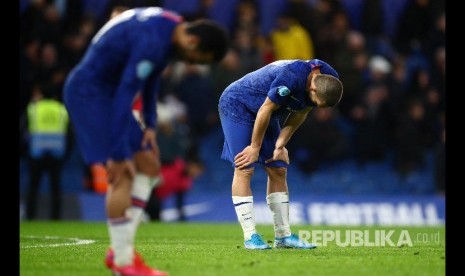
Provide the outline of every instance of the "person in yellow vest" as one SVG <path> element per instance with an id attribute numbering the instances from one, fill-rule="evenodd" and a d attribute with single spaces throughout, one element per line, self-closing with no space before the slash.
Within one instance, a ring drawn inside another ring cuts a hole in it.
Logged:
<path id="1" fill-rule="evenodd" d="M 63 103 L 53 98 L 53 92 L 43 86 L 36 90 L 38 94 L 32 99 L 27 108 L 27 116 L 29 139 L 29 184 L 26 205 L 26 217 L 31 220 L 36 218 L 39 189 L 42 178 L 44 173 L 48 173 L 50 185 L 51 197 L 51 219 L 56 220 L 61 219 L 61 196 L 62 198 L 60 183 L 62 169 L 68 147 L 69 120 L 67 111 Z"/>
<path id="2" fill-rule="evenodd" d="M 276 23 L 276 27 L 271 31 L 270 35 L 271 41 L 273 45 L 275 58 L 277 60 L 285 60 L 296 59 L 309 60 L 315 58 L 314 49 L 314 44 L 310 33 L 289 14 L 285 12 L 278 16 Z"/>

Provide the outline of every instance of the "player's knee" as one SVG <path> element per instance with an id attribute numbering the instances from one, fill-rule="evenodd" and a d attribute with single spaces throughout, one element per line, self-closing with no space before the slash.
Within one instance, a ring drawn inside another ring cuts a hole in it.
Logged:
<path id="1" fill-rule="evenodd" d="M 281 180 L 286 178 L 287 170 L 287 168 L 283 167 L 266 167 L 266 169 L 265 169 L 268 175 L 272 180 L 276 179 L 277 180 Z"/>
<path id="2" fill-rule="evenodd" d="M 146 164 L 143 166 L 138 167 L 138 172 L 143 174 L 149 177 L 155 177 L 159 176 L 160 172 L 159 171 L 159 166 L 155 165 L 157 164 L 156 163 L 149 165 L 150 164 Z"/>
<path id="3" fill-rule="evenodd" d="M 251 178 L 254 172 L 254 168 L 252 167 L 244 169 L 238 169 L 236 168 L 234 172 L 237 176 L 242 177 Z"/>
<path id="4" fill-rule="evenodd" d="M 160 163 L 158 159 L 155 155 L 148 151 L 144 151 L 144 152 L 137 153 L 134 158 L 135 160 L 136 167 L 138 172 L 142 173 L 150 177 L 157 177 L 159 174 L 160 167 Z"/>
<path id="5" fill-rule="evenodd" d="M 148 169 L 143 169 L 139 170 L 139 173 L 141 173 L 151 178 L 155 178 L 159 176 L 160 175 L 159 170 L 158 170 L 155 168 L 146 168 Z"/>

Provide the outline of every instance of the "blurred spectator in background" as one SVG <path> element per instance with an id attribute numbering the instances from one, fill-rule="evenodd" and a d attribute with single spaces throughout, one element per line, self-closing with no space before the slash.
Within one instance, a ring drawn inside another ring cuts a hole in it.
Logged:
<path id="1" fill-rule="evenodd" d="M 378 38 L 384 35 L 384 23 L 385 21 L 383 11 L 383 0 L 364 0 L 362 5 L 361 26 L 361 31 L 367 38 L 368 48 L 376 48 L 370 46 L 375 46 Z"/>
<path id="2" fill-rule="evenodd" d="M 336 161 L 346 159 L 348 151 L 348 141 L 341 129 L 338 125 L 336 119 L 338 115 L 336 110 L 328 108 L 322 109 L 315 109 L 312 116 L 313 120 L 306 120 L 299 129 L 293 143 L 289 146 L 288 150 L 294 158 L 296 165 L 305 173 L 310 174 L 318 170 L 320 166 L 334 163 Z"/>
<path id="3" fill-rule="evenodd" d="M 265 66 L 266 65 L 275 61 L 276 61 L 276 57 L 274 51 L 274 46 L 270 37 L 268 36 L 261 36 L 258 41 L 258 47 L 261 54 L 262 62 Z"/>
<path id="4" fill-rule="evenodd" d="M 193 21 L 191 20 L 210 18 L 209 13 L 211 8 L 214 4 L 216 0 L 198 0 L 198 8 L 195 10 L 191 12 L 186 12 L 182 13 L 183 18 L 188 21 Z"/>
<path id="5" fill-rule="evenodd" d="M 161 185 L 155 188 L 152 192 L 146 206 L 145 210 L 151 220 L 157 221 L 161 220 L 161 211 L 163 208 L 163 202 L 169 197 L 175 195 L 176 207 L 178 214 L 178 221 L 184 221 L 187 219 L 183 207 L 186 193 L 191 189 L 193 180 L 198 175 L 203 171 L 203 164 L 198 160 L 191 160 L 188 155 L 189 137 L 185 127 L 183 127 L 182 118 L 187 114 L 172 112 L 184 104 L 172 98 L 168 97 L 168 101 L 159 101 L 157 104 L 158 121 L 157 142 L 161 149 L 160 153 L 161 165 Z"/>
<path id="6" fill-rule="evenodd" d="M 260 21 L 259 14 L 257 10 L 257 4 L 255 0 L 240 0 L 237 4 L 235 11 L 234 22 L 233 20 L 231 33 L 235 33 L 239 31 L 242 31 L 248 34 L 252 37 L 257 37 L 259 34 L 259 27 Z"/>
<path id="7" fill-rule="evenodd" d="M 388 140 L 386 125 L 386 111 L 384 103 L 383 103 L 386 91 L 383 87 L 373 87 L 365 98 L 365 101 L 361 104 L 356 105 L 352 111 L 352 117 L 354 120 L 355 130 L 354 147 L 356 161 L 361 165 L 365 165 L 367 162 L 380 161 L 385 158 L 386 151 L 388 144 Z"/>
<path id="8" fill-rule="evenodd" d="M 62 53 L 60 57 L 62 61 L 68 69 L 73 67 L 80 59 L 83 55 L 92 37 L 95 33 L 97 29 L 97 23 L 94 16 L 89 15 L 85 15 L 76 24 L 76 28 L 69 31 L 65 34 L 63 36 L 61 48 Z"/>
<path id="9" fill-rule="evenodd" d="M 442 47 L 437 48 L 435 52 L 434 59 L 431 61 L 432 65 L 432 71 L 431 76 L 432 86 L 436 88 L 440 98 L 439 100 L 438 107 L 442 112 L 445 111 L 445 99 L 446 93 L 445 89 L 446 65 L 446 55 L 445 46 L 440 46 Z"/>
<path id="10" fill-rule="evenodd" d="M 385 1 L 381 0 L 364 0 L 362 4 L 361 25 L 360 30 L 366 38 L 366 47 L 369 52 L 373 55 L 381 55 L 386 57 L 390 59 L 394 58 L 395 54 L 393 47 L 391 44 L 391 39 L 386 32 L 387 28 L 386 18 L 384 4 Z"/>
<path id="11" fill-rule="evenodd" d="M 432 3 L 435 0 L 413 0 L 408 3 L 400 18 L 400 23 L 396 26 L 398 27 L 395 43 L 397 50 L 402 54 L 409 54 L 413 51 L 419 50 L 423 50 L 427 42 L 428 35 L 434 27 L 435 17 L 436 11 Z"/>
<path id="12" fill-rule="evenodd" d="M 261 34 L 259 30 L 260 26 L 259 15 L 257 8 L 257 2 L 254 0 L 240 0 L 236 7 L 234 21 L 232 25 L 232 47 L 239 56 L 240 76 L 244 75 L 261 67 L 263 64 L 262 54 L 259 47 L 259 44 L 263 36 Z M 222 90 L 221 91 L 217 91 L 219 94 Z"/>
<path id="13" fill-rule="evenodd" d="M 435 59 L 435 55 L 437 50 L 442 47 L 445 47 L 446 33 L 446 17 L 445 12 L 440 12 L 437 16 L 434 23 L 434 27 L 430 31 L 427 36 L 425 47 L 425 52 L 429 60 L 432 61 Z"/>
<path id="14" fill-rule="evenodd" d="M 287 6 L 289 14 L 312 36 L 318 33 L 319 26 L 317 22 L 318 14 L 317 9 L 316 11 L 315 5 L 310 5 L 310 1 L 304 0 L 288 0 L 288 6 Z"/>
<path id="15" fill-rule="evenodd" d="M 35 76 L 36 82 L 42 82 L 46 83 L 50 87 L 47 89 L 52 89 L 51 93 L 60 101 L 62 101 L 62 91 L 65 78 L 67 73 L 60 59 L 57 47 L 55 44 L 50 43 L 42 44 L 40 51 L 40 61 L 38 65 L 38 72 Z"/>
<path id="16" fill-rule="evenodd" d="M 318 33 L 317 42 L 319 46 L 318 55 L 321 59 L 326 60 L 331 63 L 334 63 L 334 56 L 340 45 L 345 44 L 346 36 L 351 29 L 349 19 L 347 13 L 343 9 L 339 9 L 335 6 L 331 5 L 332 10 L 327 12 L 332 15 L 329 18 L 330 22 L 322 26 Z M 322 1 L 325 2 L 332 2 L 330 1 Z"/>
<path id="17" fill-rule="evenodd" d="M 21 16 L 20 21 L 21 35 L 27 38 L 40 38 L 41 41 L 58 45 L 60 43 L 61 37 L 65 30 L 65 25 L 57 7 L 54 3 L 49 3 L 52 1 L 42 0 L 33 0 Z"/>
<path id="18" fill-rule="evenodd" d="M 404 102 L 408 104 L 403 108 L 407 111 L 410 107 L 409 105 L 411 101 L 415 102 L 420 101 L 423 109 L 421 121 L 421 143 L 426 147 L 422 150 L 432 150 L 439 140 L 440 138 L 440 127 L 439 114 L 441 114 L 442 108 L 442 96 L 436 88 L 432 86 L 429 71 L 421 68 L 413 72 L 412 81 L 404 98 Z"/>
<path id="19" fill-rule="evenodd" d="M 218 64 L 213 65 L 211 72 L 212 80 L 214 84 L 215 99 L 216 103 L 218 101 L 223 90 L 230 84 L 234 81 L 240 79 L 243 75 L 243 71 L 241 65 L 241 60 L 237 51 L 231 48 L 227 53 L 224 59 Z"/>
<path id="20" fill-rule="evenodd" d="M 204 65 L 191 64 L 185 63 L 178 63 L 179 77 L 178 81 L 174 88 L 176 96 L 187 106 L 187 122 L 189 127 L 191 139 L 195 148 L 190 150 L 195 150 L 200 141 L 213 127 L 217 126 L 219 121 L 216 108 L 214 86 L 208 67 Z"/>
<path id="21" fill-rule="evenodd" d="M 238 30 L 235 34 L 234 40 L 232 42 L 232 47 L 238 55 L 239 59 L 240 75 L 244 75 L 261 67 L 264 65 L 262 57 L 258 47 L 257 48 L 256 39 L 250 33 L 244 30 Z"/>
<path id="22" fill-rule="evenodd" d="M 345 42 L 340 44 L 333 58 L 334 60 L 334 66 L 337 68 L 341 75 L 341 79 L 344 83 L 344 100 L 340 102 L 338 108 L 344 116 L 348 116 L 351 108 L 355 105 L 362 95 L 366 84 L 365 78 L 369 69 L 368 68 L 368 53 L 365 45 L 366 41 L 364 36 L 362 33 L 355 31 L 350 31 L 346 36 Z"/>
<path id="23" fill-rule="evenodd" d="M 20 18 L 20 25 L 21 35 L 26 38 L 30 39 L 34 37 L 42 37 L 42 32 L 41 34 L 39 30 L 43 24 L 43 12 L 47 4 L 47 0 L 31 0 L 29 4 L 21 15 Z"/>
<path id="24" fill-rule="evenodd" d="M 386 151 L 390 144 L 392 135 L 392 129 L 394 122 L 392 118 L 393 111 L 389 101 L 390 93 L 388 86 L 389 75 L 392 69 L 391 64 L 384 58 L 380 56 L 373 56 L 368 63 L 369 73 L 367 82 L 367 86 L 359 100 L 351 110 L 350 116 L 354 126 L 353 149 L 356 160 L 360 165 L 364 165 L 368 162 L 373 161 L 379 161 L 386 157 Z"/>
<path id="25" fill-rule="evenodd" d="M 30 179 L 26 204 L 26 217 L 30 220 L 36 219 L 38 205 L 40 183 L 43 179 L 44 174 L 48 174 L 51 194 L 50 207 L 50 218 L 58 221 L 61 217 L 62 206 L 61 181 L 61 173 L 63 165 L 70 150 L 69 120 L 67 111 L 64 105 L 59 101 L 55 99 L 54 90 L 42 85 L 37 85 L 34 89 L 33 97 L 27 108 L 27 121 L 29 141 L 29 175 Z"/>
<path id="26" fill-rule="evenodd" d="M 413 98 L 407 104 L 407 108 L 405 112 L 401 114 L 398 126 L 395 132 L 396 145 L 394 149 L 394 167 L 403 178 L 416 169 L 421 168 L 425 165 L 425 151 L 427 147 L 429 134 L 431 133 L 431 130 L 426 123 L 425 114 L 425 107 L 422 100 Z"/>
<path id="27" fill-rule="evenodd" d="M 435 170 L 434 172 L 436 188 L 437 193 L 444 196 L 446 187 L 446 160 L 445 156 L 446 152 L 446 138 L 445 121 L 445 117 L 443 113 L 441 116 L 441 122 L 440 139 L 436 145 L 435 152 Z"/>
<path id="28" fill-rule="evenodd" d="M 296 59 L 300 59 L 304 60 L 313 59 L 315 55 L 313 42 L 310 33 L 304 28 L 288 13 L 283 13 L 278 16 L 276 26 L 271 33 L 271 38 L 274 48 L 274 54 L 277 60 Z"/>
<path id="29" fill-rule="evenodd" d="M 22 45 L 20 53 L 20 114 L 24 114 L 30 101 L 36 74 L 38 74 L 39 70 L 40 56 L 40 49 L 41 43 L 39 39 L 31 38 L 23 38 Z"/>
<path id="30" fill-rule="evenodd" d="M 405 104 L 404 99 L 408 92 L 408 88 L 409 84 L 407 80 L 407 69 L 405 63 L 405 58 L 399 55 L 392 61 L 392 74 L 391 78 L 389 82 L 389 88 L 391 92 L 391 101 L 394 106 L 397 106 L 397 109 L 401 109 Z M 393 116 L 397 116 L 394 113 Z"/>

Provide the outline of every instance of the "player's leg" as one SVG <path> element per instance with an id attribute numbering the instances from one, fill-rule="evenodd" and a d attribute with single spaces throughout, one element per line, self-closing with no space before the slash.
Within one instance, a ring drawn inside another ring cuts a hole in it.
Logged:
<path id="1" fill-rule="evenodd" d="M 129 210 L 129 215 L 133 221 L 134 228 L 136 229 L 143 217 L 145 208 L 154 187 L 158 186 L 161 182 L 160 175 L 160 169 L 161 165 L 160 156 L 156 156 L 150 148 L 142 149 L 141 144 L 143 137 L 143 131 L 140 124 L 135 117 L 131 120 L 129 137 L 132 150 L 135 152 L 134 156 L 134 160 L 136 167 L 136 176 L 132 184 L 131 197 L 131 206 Z"/>
<path id="2" fill-rule="evenodd" d="M 130 202 L 128 207 L 126 210 L 126 215 L 130 221 L 130 234 L 134 240 L 139 224 L 143 218 L 145 207 L 154 186 L 155 186 L 160 182 L 158 177 L 159 173 L 160 165 L 159 157 L 154 154 L 148 149 L 141 149 L 141 143 L 143 134 L 141 129 L 136 120 L 131 120 L 128 137 L 131 148 L 134 152 L 134 162 L 136 170 L 135 176 L 131 182 L 131 187 L 127 194 L 130 195 Z M 114 256 L 114 251 L 111 247 L 107 252 L 105 262 L 108 268 L 112 268 L 114 264 L 113 260 Z M 136 265 L 146 267 L 140 254 L 134 249 L 135 258 L 134 258 Z"/>
<path id="3" fill-rule="evenodd" d="M 134 177 L 122 177 L 118 183 L 111 183 L 109 191 L 114 191 L 113 188 L 117 188 L 120 184 L 124 183 L 127 188 L 125 191 L 127 200 L 124 204 L 125 221 L 123 223 L 123 228 L 119 229 L 114 224 L 110 225 L 110 235 L 112 239 L 111 248 L 107 253 L 105 260 L 106 265 L 117 275 L 147 275 L 168 276 L 165 272 L 160 271 L 151 268 L 146 265 L 140 254 L 135 251 L 134 246 L 134 241 L 136 229 L 131 218 L 127 216 L 128 211 L 130 207 L 131 202 L 130 198 L 132 185 Z M 127 255 L 131 255 L 130 263 L 124 263 L 127 259 Z M 126 234 L 123 236 L 119 235 L 121 234 Z M 112 213 L 108 215 L 111 217 Z M 124 257 L 124 260 L 120 259 Z M 117 230 L 122 230 L 121 232 Z"/>
<path id="4" fill-rule="evenodd" d="M 133 265 L 134 253 L 134 241 L 135 233 L 132 225 L 132 221 L 127 214 L 127 212 L 131 204 L 130 195 L 132 184 L 134 177 L 127 171 L 122 173 L 118 181 L 113 181 L 110 179 L 109 186 L 106 197 L 106 207 L 111 244 L 111 247 L 114 251 L 114 264 L 119 267 L 129 266 Z M 123 162 L 115 162 L 116 169 L 120 170 L 124 169 L 125 165 Z M 133 161 L 125 161 L 129 163 Z"/>
<path id="5" fill-rule="evenodd" d="M 27 195 L 26 208 L 26 216 L 28 220 L 32 220 L 36 218 L 37 205 L 39 186 L 40 188 L 40 182 L 42 178 L 43 172 L 43 164 L 42 159 L 39 159 L 30 157 L 29 162 L 29 183 Z"/>
<path id="6" fill-rule="evenodd" d="M 251 165 L 250 167 L 242 170 L 234 168 L 234 173 L 232 184 L 232 199 L 238 220 L 243 230 L 245 248 L 250 249 L 270 249 L 271 247 L 264 242 L 256 231 L 256 226 L 253 205 L 253 196 L 250 186 L 250 182 L 255 169 Z M 234 157 L 246 147 L 249 145 L 253 127 L 254 126 L 238 123 L 221 114 L 220 117 L 224 135 L 224 144 L 221 158 L 231 162 L 232 166 L 234 167 Z"/>
<path id="7" fill-rule="evenodd" d="M 267 195 L 266 200 L 272 214 L 274 226 L 275 238 L 274 247 L 296 248 L 314 248 L 315 246 L 299 240 L 297 236 L 293 235 L 291 232 L 289 220 L 289 195 L 287 181 L 287 165 L 284 161 L 278 160 L 265 164 L 265 170 L 268 176 L 267 181 Z M 272 157 L 280 131 L 279 121 L 271 121 L 264 137 L 260 154 L 266 160 Z"/>
<path id="8" fill-rule="evenodd" d="M 155 156 L 151 151 L 143 150 L 135 153 L 134 158 L 136 169 L 136 175 L 132 185 L 131 196 L 131 205 L 129 213 L 133 221 L 136 228 L 143 218 L 145 208 L 153 189 L 161 183 L 159 174 L 160 162 L 158 156 Z"/>
<path id="9" fill-rule="evenodd" d="M 244 241 L 250 240 L 253 234 L 257 233 L 256 228 L 253 206 L 253 197 L 250 185 L 251 178 L 255 169 L 252 168 L 240 170 L 236 168 L 234 171 L 234 174 L 232 184 L 232 200 L 234 205 L 238 220 L 242 228 L 244 236 Z"/>
<path id="10" fill-rule="evenodd" d="M 267 183 L 267 193 L 266 200 L 272 214 L 274 225 L 275 237 L 279 237 L 279 238 L 287 236 L 291 234 L 289 222 L 289 196 L 286 178 L 287 169 L 284 167 L 265 167 L 265 170 L 268 176 Z"/>
<path id="11" fill-rule="evenodd" d="M 105 96 L 105 93 L 99 93 L 100 97 L 80 97 L 82 85 L 77 84 L 69 86 L 72 81 L 65 87 L 64 94 L 64 101 L 75 130 L 76 139 L 85 163 L 89 165 L 97 163 L 106 164 L 107 160 L 110 155 L 112 141 L 111 137 L 112 133 L 108 123 L 112 120 L 110 107 L 112 102 L 111 98 Z M 110 241 L 110 245 L 114 251 L 114 260 L 115 264 L 122 267 L 132 265 L 134 257 L 134 237 L 132 229 L 131 221 L 126 215 L 126 211 L 130 205 L 130 194 L 132 177 L 126 172 L 117 183 L 110 181 L 106 196 L 106 205 L 107 223 Z"/>
<path id="12" fill-rule="evenodd" d="M 50 165 L 49 168 L 49 178 L 51 194 L 51 217 L 53 220 L 57 220 L 61 219 L 62 211 L 62 200 L 61 179 L 62 167 L 63 163 L 61 158 L 58 158 L 50 156 L 48 161 Z"/>
<path id="13" fill-rule="evenodd" d="M 272 214 L 274 226 L 275 238 L 274 246 L 278 248 L 288 248 L 311 249 L 317 247 L 313 244 L 311 244 L 299 239 L 297 235 L 291 233 L 289 218 L 289 203 L 290 201 L 286 177 L 287 173 L 287 167 L 275 167 L 267 166 L 265 169 L 268 175 L 267 188 L 267 195 L 266 200 Z"/>

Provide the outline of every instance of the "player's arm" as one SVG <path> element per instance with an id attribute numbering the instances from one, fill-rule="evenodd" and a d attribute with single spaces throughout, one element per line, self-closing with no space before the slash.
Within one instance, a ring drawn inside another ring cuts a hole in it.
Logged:
<path id="1" fill-rule="evenodd" d="M 274 161 L 280 160 L 285 162 L 285 163 L 289 164 L 289 157 L 287 149 L 285 147 L 295 132 L 305 120 L 312 107 L 309 107 L 301 111 L 290 113 L 279 135 L 275 145 L 275 149 L 273 152 L 273 156 L 269 159 L 264 162 L 267 163 Z"/>
<path id="2" fill-rule="evenodd" d="M 128 62 L 124 71 L 121 77 L 120 83 L 115 93 L 111 108 L 112 110 L 111 127 L 112 131 L 111 136 L 114 141 L 111 154 L 111 159 L 117 161 L 131 159 L 132 155 L 126 133 L 128 132 L 128 122 L 132 116 L 132 105 L 136 91 L 140 91 L 145 81 L 143 70 L 140 69 L 142 60 L 136 51 Z"/>
<path id="3" fill-rule="evenodd" d="M 306 119 L 309 113 L 312 109 L 314 107 L 308 107 L 302 111 L 290 113 L 286 120 L 275 145 L 275 148 L 282 148 L 286 146 L 292 136 L 295 132 L 301 125 Z"/>
<path id="4" fill-rule="evenodd" d="M 157 116 L 156 107 L 156 101 L 160 86 L 160 78 L 157 74 L 153 74 L 147 81 L 144 88 L 142 95 L 143 105 L 143 116 L 145 124 L 147 128 L 156 129 Z"/>
<path id="5" fill-rule="evenodd" d="M 259 152 L 262 145 L 263 140 L 265 132 L 268 127 L 271 117 L 272 113 L 279 108 L 279 105 L 273 102 L 267 97 L 262 105 L 258 111 L 255 121 L 250 145 L 246 147 L 243 151 L 236 155 L 235 160 L 235 164 L 238 169 L 243 169 L 250 165 L 258 160 Z"/>
<path id="6" fill-rule="evenodd" d="M 152 74 L 152 76 L 148 79 L 142 94 L 143 100 L 143 116 L 146 128 L 144 130 L 144 134 L 142 142 L 141 140 L 141 145 L 144 149 L 146 146 L 150 146 L 151 150 L 156 154 L 158 154 L 158 147 L 156 141 L 156 125 L 157 119 L 156 102 L 159 89 L 160 85 L 160 77 L 156 74 Z"/>

